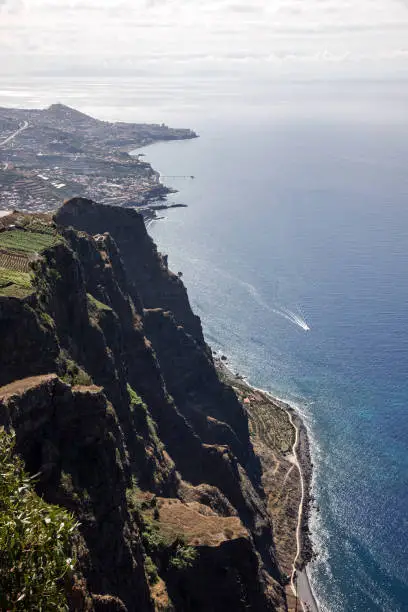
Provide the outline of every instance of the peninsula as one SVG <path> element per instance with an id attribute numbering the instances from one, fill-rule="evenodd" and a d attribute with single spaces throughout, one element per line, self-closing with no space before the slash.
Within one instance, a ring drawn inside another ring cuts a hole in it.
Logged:
<path id="1" fill-rule="evenodd" d="M 63 200 L 79 196 L 89 197 L 104 204 L 113 204 L 117 206 L 142 206 L 163 198 L 171 190 L 160 182 L 159 174 L 139 156 L 131 156 L 128 152 L 158 141 L 188 139 L 197 137 L 196 133 L 188 129 L 174 129 L 162 124 L 139 124 L 101 121 L 62 104 L 54 104 L 48 108 L 37 110 L 0 108 L 0 211 L 16 209 L 27 212 L 46 212 L 55 209 Z M 144 213 L 154 217 L 155 211 L 145 208 Z"/>

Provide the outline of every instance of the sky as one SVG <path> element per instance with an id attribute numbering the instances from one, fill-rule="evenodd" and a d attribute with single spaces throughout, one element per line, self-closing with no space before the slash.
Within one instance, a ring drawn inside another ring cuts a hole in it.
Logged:
<path id="1" fill-rule="evenodd" d="M 204 95 L 221 96 L 228 90 L 229 96 L 242 95 L 244 90 L 251 92 L 255 85 L 260 96 L 268 95 L 263 88 L 265 83 L 302 80 L 334 81 L 347 79 L 353 81 L 408 81 L 408 0 L 234 0 L 0 0 L 0 103 L 5 103 L 1 91 L 7 92 L 10 82 L 27 78 L 54 77 L 60 79 L 89 78 L 95 87 L 96 80 L 118 77 L 149 80 L 152 95 L 159 97 L 168 83 L 172 85 L 175 98 L 178 90 L 189 91 L 189 97 Z"/>
<path id="2" fill-rule="evenodd" d="M 383 78 L 408 74 L 408 4 L 402 0 L 253 0 L 247 3 L 240 0 L 73 0 L 0 0 L 0 56 L 8 60 L 0 65 L 1 73 L 58 73 L 98 72 L 150 70 L 156 71 L 179 70 L 226 72 L 246 69 L 258 71 L 266 70 L 271 76 L 292 75 L 318 76 L 345 75 Z"/>

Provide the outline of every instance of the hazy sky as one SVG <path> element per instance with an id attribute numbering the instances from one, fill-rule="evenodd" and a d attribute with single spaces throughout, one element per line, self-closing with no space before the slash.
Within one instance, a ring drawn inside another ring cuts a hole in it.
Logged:
<path id="1" fill-rule="evenodd" d="M 383 77 L 408 75 L 408 4 L 402 0 L 232 0 L 62 0 L 0 0 L 0 73 L 7 74 L 71 72 L 109 73 L 120 69 L 125 72 L 149 70 L 160 72 L 267 72 L 271 77 L 280 75 Z"/>
<path id="2" fill-rule="evenodd" d="M 58 100 L 109 119 L 142 117 L 148 120 L 186 121 L 186 113 L 205 115 L 224 111 L 226 115 L 239 108 L 255 117 L 254 106 L 266 113 L 296 113 L 337 113 L 343 116 L 357 112 L 359 117 L 369 118 L 372 113 L 405 121 L 408 103 L 408 0 L 234 0 L 48 0 L 0 0 L 0 105 L 43 106 Z M 313 82 L 306 93 L 297 89 L 299 81 Z"/>

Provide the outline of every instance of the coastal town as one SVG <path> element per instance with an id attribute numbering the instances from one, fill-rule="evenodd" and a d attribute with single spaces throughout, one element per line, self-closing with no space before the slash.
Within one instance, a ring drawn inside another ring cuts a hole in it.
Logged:
<path id="1" fill-rule="evenodd" d="M 139 207 L 148 214 L 154 214 L 154 207 L 172 190 L 161 183 L 159 173 L 143 160 L 143 154 L 129 154 L 139 148 L 158 141 L 188 139 L 198 136 L 192 130 L 170 128 L 163 124 L 136 124 L 119 122 L 113 123 L 99 120 L 62 104 L 54 104 L 46 109 L 35 110 L 0 108 L 0 210 L 16 210 L 39 213 L 53 210 L 65 200 L 75 196 L 87 197 L 104 204 Z"/>

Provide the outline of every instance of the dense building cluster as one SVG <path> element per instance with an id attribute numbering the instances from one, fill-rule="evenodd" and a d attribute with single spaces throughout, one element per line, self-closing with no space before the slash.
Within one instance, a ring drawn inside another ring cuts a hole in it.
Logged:
<path id="1" fill-rule="evenodd" d="M 190 130 L 169 128 L 164 125 L 113 123 L 98 120 L 61 104 L 56 104 L 44 110 L 31 110 L 0 108 L 0 210 L 16 209 L 31 212 L 42 212 L 53 209 L 62 201 L 74 196 L 85 196 L 106 204 L 114 204 L 120 206 L 143 206 L 151 201 L 163 198 L 169 190 L 160 181 L 159 174 L 139 156 L 133 156 L 128 153 L 141 146 L 160 140 L 193 138 L 197 135 Z"/>

